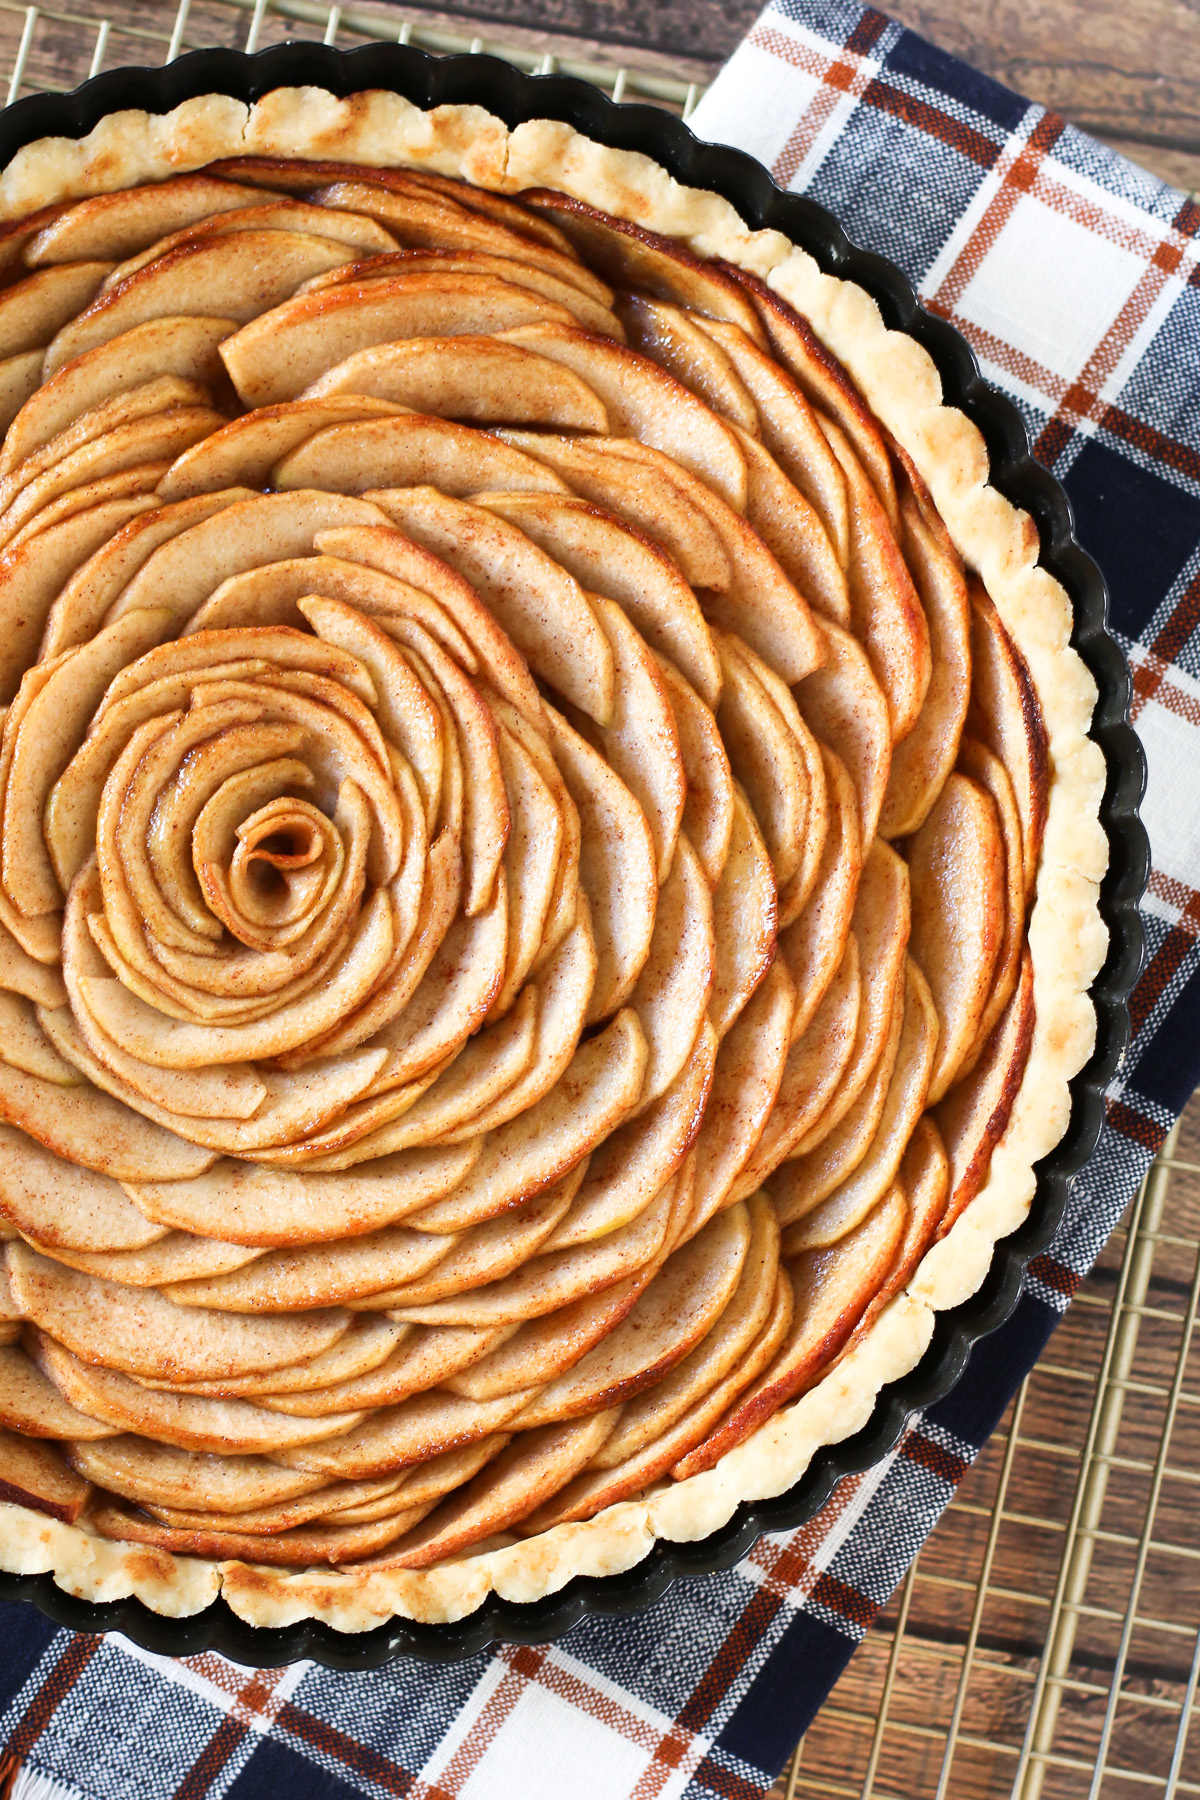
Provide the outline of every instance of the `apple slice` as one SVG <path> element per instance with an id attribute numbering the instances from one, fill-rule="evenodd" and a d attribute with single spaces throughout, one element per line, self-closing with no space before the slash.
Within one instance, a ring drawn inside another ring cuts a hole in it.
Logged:
<path id="1" fill-rule="evenodd" d="M 251 1318 L 174 1304 L 169 1296 L 91 1277 L 54 1263 L 22 1244 L 9 1252 L 8 1265 L 14 1292 L 24 1316 L 86 1361 L 120 1369 L 129 1374 L 166 1379 L 198 1380 L 289 1365 L 325 1350 L 347 1330 L 351 1319 L 345 1311 L 310 1312 L 304 1317 Z"/>
<path id="2" fill-rule="evenodd" d="M 40 348 L 3 358 L 0 362 L 0 431 L 4 431 L 7 441 L 13 422 L 37 390 L 40 383 L 43 357 Z M 7 473 L 7 467 L 0 452 L 0 474 Z"/>
<path id="3" fill-rule="evenodd" d="M 918 1121 L 900 1167 L 900 1182 L 909 1203 L 909 1216 L 905 1234 L 890 1275 L 859 1327 L 860 1332 L 869 1324 L 871 1316 L 907 1285 L 936 1236 L 948 1203 L 950 1184 L 949 1163 L 941 1137 L 931 1115 L 925 1114 Z"/>
<path id="4" fill-rule="evenodd" d="M 839 567 L 844 570 L 849 564 L 849 516 L 844 475 L 799 384 L 739 326 L 727 320 L 709 318 L 696 313 L 693 320 L 723 349 L 755 403 L 758 416 L 758 436 L 776 464 L 817 512 Z"/>
<path id="5" fill-rule="evenodd" d="M 61 591 L 78 565 L 147 507 L 141 498 L 117 500 L 73 515 L 0 557 L 0 643 L 0 697 L 11 699 L 24 672 L 37 657 L 38 641 Z"/>
<path id="6" fill-rule="evenodd" d="M 959 1070 L 959 1080 L 975 1065 L 1016 987 L 1024 941 L 1026 912 L 1023 879 L 1021 826 L 1012 785 L 1002 762 L 974 738 L 964 736 L 959 749 L 958 768 L 989 794 L 998 814 L 1003 842 L 1005 875 L 1003 935 L 992 983 L 973 1042 Z"/>
<path id="7" fill-rule="evenodd" d="M 649 1062 L 642 1094 L 643 1107 L 664 1094 L 685 1066 L 703 1025 L 715 977 L 716 957 L 712 899 L 700 864 L 685 835 L 679 835 L 670 874 L 659 890 L 655 927 L 646 963 L 631 998 L 649 1045 Z"/>
<path id="8" fill-rule="evenodd" d="M 526 1396 L 520 1393 L 482 1404 L 439 1391 L 416 1394 L 405 1402 L 373 1412 L 353 1431 L 337 1433 L 328 1431 L 329 1419 L 321 1422 L 327 1429 L 326 1440 L 273 1452 L 273 1459 L 295 1468 L 345 1479 L 362 1479 L 406 1469 L 462 1449 L 501 1432 L 524 1403 Z"/>
<path id="9" fill-rule="evenodd" d="M 489 1399 L 522 1389 L 532 1391 L 576 1365 L 589 1350 L 626 1319 L 651 1278 L 647 1270 L 518 1328 L 502 1328 L 495 1334 L 498 1346 L 444 1383 L 450 1391 L 476 1399 Z"/>
<path id="10" fill-rule="evenodd" d="M 806 1253 L 791 1265 L 795 1302 L 789 1334 L 769 1367 L 708 1436 L 673 1467 L 672 1474 L 678 1480 L 709 1469 L 788 1401 L 812 1387 L 844 1350 L 858 1322 L 891 1271 L 906 1230 L 908 1205 L 897 1185 L 854 1232 L 829 1249 Z"/>
<path id="11" fill-rule="evenodd" d="M 552 467 L 582 498 L 607 511 L 660 547 L 676 564 L 691 587 L 724 590 L 732 580 L 729 562 L 718 534 L 705 513 L 667 473 L 673 466 L 668 459 L 639 461 L 615 457 L 585 440 L 507 429 L 496 433 L 509 443 Z"/>
<path id="12" fill-rule="evenodd" d="M 476 501 L 520 528 L 588 590 L 618 604 L 645 640 L 674 663 L 707 703 L 715 705 L 720 693 L 721 675 L 711 636 L 692 591 L 668 556 L 629 525 L 583 500 L 525 492 L 480 492 Z"/>
<path id="13" fill-rule="evenodd" d="M 53 1247 L 52 1254 L 56 1260 L 81 1273 L 136 1288 L 158 1288 L 168 1282 L 224 1273 L 251 1261 L 262 1252 L 212 1239 L 194 1237 L 185 1233 L 168 1231 L 145 1249 L 92 1252 L 84 1252 Z M 41 1242 L 34 1242 L 34 1248 L 43 1249 Z M 245 1377 L 252 1385 L 255 1377 Z"/>
<path id="14" fill-rule="evenodd" d="M 51 339 L 44 364 L 45 377 L 52 377 L 70 360 L 152 318 L 203 315 L 232 318 L 242 326 L 285 301 L 301 282 L 344 261 L 344 248 L 326 238 L 283 231 L 248 231 L 186 243 L 135 273 L 81 310 L 78 306 Z"/>
<path id="15" fill-rule="evenodd" d="M 762 1134 L 733 1191 L 739 1199 L 752 1195 L 776 1170 L 819 1119 L 849 1065 L 854 1048 L 861 995 L 857 944 L 852 934 L 847 939 L 840 966 L 806 1030 L 789 1050 L 775 1104 Z"/>
<path id="16" fill-rule="evenodd" d="M 105 401 L 135 389 L 156 378 L 171 377 L 212 387 L 224 373 L 215 347 L 236 328 L 235 320 L 202 316 L 154 318 L 76 358 L 37 390 L 10 426 L 0 456 L 0 475 L 7 476 L 22 462 Z"/>
<path id="17" fill-rule="evenodd" d="M 554 222 L 591 266 L 600 269 L 616 286 L 636 290 L 713 317 L 734 321 L 765 349 L 765 338 L 754 309 L 727 272 L 698 258 L 680 241 L 619 218 L 555 190 L 536 188 L 521 191 L 521 202 Z"/>
<path id="18" fill-rule="evenodd" d="M 734 785 L 728 757 L 713 713 L 673 665 L 660 656 L 657 664 L 672 710 L 687 789 L 682 826 L 700 861 L 710 887 L 716 888 L 728 855 L 734 826 Z"/>
<path id="19" fill-rule="evenodd" d="M 318 431 L 281 459 L 272 472 L 271 485 L 277 488 L 311 487 L 329 491 L 361 493 L 376 488 L 392 489 L 431 486 L 448 495 L 463 497 L 493 486 L 559 493 L 563 484 L 546 466 L 479 430 L 415 413 L 327 427 Z M 296 402 L 286 412 L 300 406 L 368 410 L 372 402 L 347 400 Z M 374 402 L 379 409 L 388 403 Z"/>
<path id="20" fill-rule="evenodd" d="M 87 1505 L 92 1493 L 90 1484 L 71 1469 L 56 1448 L 0 1429 L 0 1501 L 32 1509 L 68 1524 L 74 1524 Z"/>
<path id="21" fill-rule="evenodd" d="M 560 861 L 567 849 L 567 834 L 555 794 L 514 731 L 501 724 L 497 738 L 510 815 L 510 829 L 505 848 L 505 870 L 509 901 L 504 981 L 490 1009 L 489 1018 L 502 1017 L 514 1003 L 521 988 L 539 958 L 559 874 Z"/>
<path id="22" fill-rule="evenodd" d="M 1040 703 L 1027 667 L 980 582 L 974 579 L 970 582 L 972 683 L 968 728 L 1003 763 L 1011 782 L 1021 823 L 1025 897 L 1027 904 L 1033 897 L 1048 802 L 1049 780 L 1048 742 Z"/>
<path id="23" fill-rule="evenodd" d="M 345 397 L 313 402 L 294 402 L 285 407 L 270 407 L 247 413 L 221 427 L 177 458 L 159 484 L 158 492 L 166 503 L 199 494 L 217 492 L 232 487 L 259 488 L 326 484 L 318 483 L 279 483 L 271 479 L 274 467 L 315 434 L 328 426 L 380 416 L 395 416 L 398 410 L 389 403 L 364 397 Z"/>
<path id="24" fill-rule="evenodd" d="M 0 989 L 0 1059 L 14 1067 L 64 1086 L 77 1085 L 80 1078 L 77 1070 L 57 1053 L 38 1023 L 32 1002 L 17 994 Z"/>
<path id="25" fill-rule="evenodd" d="M 937 1018 L 929 988 L 910 958 L 906 966 L 904 1024 L 879 1123 L 864 1156 L 826 1197 L 800 1217 L 784 1235 L 784 1255 L 789 1257 L 804 1251 L 827 1247 L 855 1228 L 892 1185 L 925 1102 L 937 1039 Z"/>
<path id="26" fill-rule="evenodd" d="M 47 616 L 40 654 L 43 660 L 91 639 L 100 627 L 111 604 L 154 551 L 173 536 L 238 501 L 255 497 L 245 490 L 233 490 L 223 494 L 201 496 L 170 506 L 160 506 L 157 501 L 131 503 L 125 525 L 109 527 L 107 535 L 65 581 Z"/>
<path id="27" fill-rule="evenodd" d="M 666 1244 L 681 1185 L 677 1176 L 642 1213 L 627 1225 L 597 1241 L 536 1256 L 504 1279 L 430 1303 L 415 1303 L 390 1309 L 392 1318 L 405 1322 L 494 1328 L 552 1314 L 582 1298 L 611 1287 L 655 1263 Z"/>
<path id="28" fill-rule="evenodd" d="M 988 792 L 963 774 L 951 773 L 923 827 L 907 842 L 907 855 L 912 893 L 912 952 L 931 986 L 940 1024 L 938 1051 L 930 1086 L 931 1105 L 947 1093 L 971 1048 L 980 1024 L 1002 946 L 1005 921 L 1005 851 L 997 807 Z"/>
<path id="29" fill-rule="evenodd" d="M 114 261 L 137 252 L 165 235 L 217 214 L 238 209 L 262 199 L 256 188 L 216 179 L 203 172 L 96 195 L 67 207 L 46 223 L 25 251 L 25 261 L 32 267 L 75 262 L 81 259 L 98 258 Z"/>
<path id="30" fill-rule="evenodd" d="M 700 1128 L 712 1081 L 717 1049 L 715 1034 L 708 1026 L 701 1030 L 687 1060 L 668 1090 L 650 1107 L 612 1133 L 593 1153 L 577 1200 L 546 1243 L 546 1250 L 566 1249 L 600 1239 L 628 1223 L 653 1204 L 685 1160 Z"/>
<path id="31" fill-rule="evenodd" d="M 230 1511 L 213 1507 L 179 1508 L 138 1499 L 140 1504 L 162 1523 L 177 1528 L 197 1530 L 223 1530 L 268 1535 L 285 1532 L 318 1518 L 346 1522 L 363 1522 L 361 1515 L 366 1508 L 379 1518 L 401 1510 L 400 1489 L 405 1478 L 400 1476 L 359 1483 L 328 1483 L 310 1493 L 260 1507 Z"/>
<path id="32" fill-rule="evenodd" d="M 1029 1055 L 1035 1023 L 1032 960 L 1026 948 L 1014 994 L 971 1073 L 955 1085 L 933 1114 L 950 1160 L 950 1197 L 937 1234 L 943 1237 L 986 1182 L 993 1149 L 1006 1129 Z"/>
<path id="33" fill-rule="evenodd" d="M 852 636 L 827 620 L 820 627 L 825 659 L 823 665 L 796 686 L 795 697 L 802 717 L 820 741 L 834 751 L 851 777 L 858 796 L 861 844 L 870 845 L 875 835 L 889 777 L 892 751 L 890 722 L 886 698 L 874 676 L 865 653 Z"/>
<path id="34" fill-rule="evenodd" d="M 783 888 L 798 872 L 805 857 L 805 840 L 811 831 L 817 841 L 818 853 L 823 834 L 823 819 L 811 817 L 812 793 L 808 765 L 799 740 L 804 729 L 786 687 L 779 694 L 779 705 L 763 677 L 770 675 L 759 660 L 728 633 L 716 636 L 723 677 L 721 700 L 716 716 L 734 776 L 745 792 L 770 855 L 777 888 Z M 785 704 L 794 716 L 790 718 L 782 711 Z"/>
<path id="35" fill-rule="evenodd" d="M 901 496 L 904 552 L 929 626 L 932 667 L 930 683 L 919 715 L 910 733 L 893 748 L 891 771 L 879 823 L 881 835 L 894 839 L 916 832 L 927 817 L 955 761 L 971 694 L 970 612 L 961 560 L 939 518 L 918 490 L 907 484 Z"/>
<path id="36" fill-rule="evenodd" d="M 614 703 L 613 655 L 606 636 L 578 582 L 519 529 L 488 510 L 445 496 L 430 486 L 387 492 L 388 512 L 405 532 L 457 570 L 474 588 L 537 675 L 601 725 L 610 721 Z"/>
<path id="37" fill-rule="evenodd" d="M 266 201 L 256 195 L 255 202 L 196 220 L 156 238 L 154 242 L 117 264 L 105 282 L 105 289 L 114 287 L 141 268 L 183 245 L 237 232 L 278 230 L 305 234 L 331 240 L 363 255 L 387 254 L 396 250 L 396 240 L 371 218 L 344 211 L 329 210 L 278 196 Z"/>
<path id="38" fill-rule="evenodd" d="M 818 514 L 758 440 L 735 426 L 748 470 L 747 520 L 801 594 L 816 611 L 844 627 L 850 625 L 851 611 L 847 581 Z"/>
<path id="39" fill-rule="evenodd" d="M 747 1208 L 737 1204 L 710 1220 L 703 1230 L 670 1256 L 640 1296 L 628 1317 L 568 1370 L 551 1382 L 513 1422 L 516 1429 L 529 1429 L 621 1404 L 664 1376 L 705 1337 L 732 1299 L 747 1257 L 751 1234 Z"/>
<path id="40" fill-rule="evenodd" d="M 126 1195 L 118 1181 L 57 1156 L 12 1127 L 0 1125 L 0 1214 L 24 1235 L 53 1251 L 122 1252 L 149 1245 L 165 1236 L 165 1227 L 147 1219 Z"/>
<path id="41" fill-rule="evenodd" d="M 782 962 L 776 961 L 720 1045 L 708 1104 L 695 1147 L 696 1163 L 695 1199 L 687 1223 L 687 1236 L 694 1236 L 727 1201 L 737 1179 L 759 1141 L 775 1103 L 788 1057 L 794 990 Z"/>
<path id="42" fill-rule="evenodd" d="M 577 373 L 533 352 L 486 335 L 411 339 L 371 346 L 356 352 L 317 378 L 300 398 L 325 398 L 336 395 L 371 395 L 424 413 L 478 425 L 503 424 L 561 431 L 608 432 L 607 412 L 600 399 Z"/>
<path id="43" fill-rule="evenodd" d="M 736 1364 L 743 1360 L 769 1323 L 779 1291 L 779 1227 L 767 1199 L 759 1195 L 748 1203 L 749 1241 L 735 1291 L 702 1342 L 650 1390 L 625 1405 L 617 1428 L 589 1466 L 594 1471 L 615 1469 L 648 1444 L 653 1443 L 707 1393 L 724 1381 Z M 789 1316 L 791 1303 L 790 1283 L 782 1277 Z"/>
<path id="44" fill-rule="evenodd" d="M 6 286 L 0 296 L 0 340 L 9 356 L 47 345 L 58 331 L 88 306 L 111 266 L 107 261 L 88 259 L 60 267 L 41 269 Z"/>
<path id="45" fill-rule="evenodd" d="M 747 472 L 731 428 L 683 385 L 652 361 L 606 338 L 587 333 L 576 326 L 548 320 L 505 329 L 503 338 L 567 366 L 588 383 L 606 407 L 611 430 L 618 438 L 631 436 L 658 450 L 708 484 L 738 513 L 745 507 Z"/>
<path id="46" fill-rule="evenodd" d="M 185 1509 L 203 1507 L 223 1515 L 280 1505 L 331 1490 L 326 1477 L 285 1468 L 262 1457 L 191 1452 L 133 1436 L 111 1437 L 102 1443 L 72 1442 L 68 1448 L 72 1463 L 83 1475 L 110 1492 L 144 1504 Z"/>
<path id="47" fill-rule="evenodd" d="M 468 1039 L 413 1107 L 389 1128 L 388 1143 L 398 1148 L 437 1142 L 470 1141 L 487 1128 L 485 1123 L 522 1086 L 534 1069 L 539 1038 L 540 992 L 530 986 L 504 1018 L 481 1029 Z M 573 1039 L 565 1051 L 568 1060 Z"/>
<path id="48" fill-rule="evenodd" d="M 262 1325 L 332 1317 L 330 1310 L 421 1276 L 446 1257 L 455 1239 L 396 1226 L 333 1244 L 274 1250 L 230 1272 L 180 1281 L 165 1288 L 161 1297 L 194 1318 L 246 1321 L 251 1317 Z M 212 1374 L 238 1374 L 242 1370 L 233 1364 Z"/>
<path id="49" fill-rule="evenodd" d="M 348 1524 L 336 1518 L 272 1535 L 245 1534 L 234 1529 L 218 1530 L 175 1529 L 149 1520 L 114 1503 L 96 1507 L 90 1516 L 94 1528 L 100 1536 L 151 1547 L 179 1555 L 229 1560 L 242 1558 L 261 1565 L 300 1569 L 323 1565 L 353 1565 L 390 1543 L 425 1516 L 429 1506 L 408 1507 L 371 1523 Z"/>
<path id="50" fill-rule="evenodd" d="M 123 1181 L 186 1179 L 204 1172 L 216 1159 L 214 1153 L 190 1143 L 86 1082 L 69 1089 L 0 1064 L 0 1116 L 65 1160 Z"/>
<path id="51" fill-rule="evenodd" d="M 740 379 L 730 358 L 686 310 L 632 291 L 623 297 L 619 311 L 630 345 L 655 361 L 730 423 L 756 438 L 759 430 L 758 410 L 749 392 Z"/>
<path id="52" fill-rule="evenodd" d="M 728 854 L 713 894 L 713 914 L 716 951 L 716 971 L 709 1012 L 717 1036 L 723 1037 L 766 975 L 775 953 L 777 912 L 776 888 L 769 855 L 753 812 L 741 788 L 733 787 L 733 815 Z"/>
<path id="53" fill-rule="evenodd" d="M 30 1359 L 18 1344 L 0 1345 L 0 1424 L 25 1437 L 67 1439 L 83 1442 L 116 1436 L 114 1428 L 78 1410 L 67 1402 L 56 1387 Z"/>
<path id="54" fill-rule="evenodd" d="M 807 1029 L 837 969 L 848 939 L 862 866 L 855 792 L 841 760 L 822 744 L 821 749 L 829 816 L 812 893 L 801 915 L 780 934 L 780 950 L 796 987 L 797 999 L 792 1028 L 793 1044 Z"/>
<path id="55" fill-rule="evenodd" d="M 581 1043 L 561 1081 L 535 1106 L 490 1134 L 471 1172 L 447 1199 L 428 1207 L 410 1221 L 420 1230 L 455 1231 L 491 1220 L 570 1171 L 629 1116 L 640 1094 L 647 1058 L 645 1041 L 632 1009 L 624 1009 L 601 1033 Z"/>
<path id="56" fill-rule="evenodd" d="M 145 1216 L 163 1226 L 263 1248 L 340 1240 L 400 1222 L 443 1198 L 461 1183 L 479 1157 L 478 1143 L 397 1153 L 346 1173 L 309 1173 L 239 1161 L 222 1161 L 193 1179 L 130 1182 L 130 1193 Z"/>
<path id="57" fill-rule="evenodd" d="M 350 354 L 373 345 L 402 339 L 491 334 L 542 323 L 575 330 L 573 314 L 564 306 L 510 280 L 483 273 L 455 273 L 422 269 L 345 286 L 327 288 L 276 301 L 267 316 L 255 316 L 221 346 L 221 355 L 244 405 L 261 406 L 293 398 Z M 242 237 L 223 241 L 238 245 Z"/>
<path id="58" fill-rule="evenodd" d="M 844 369 L 823 346 L 807 321 L 763 280 L 731 265 L 723 265 L 727 272 L 748 294 L 776 358 L 792 375 L 820 417 L 834 422 L 848 439 L 874 487 L 893 530 L 899 531 L 899 513 L 891 461 L 879 424 Z"/>
<path id="59" fill-rule="evenodd" d="M 657 904 L 656 858 L 652 833 L 640 806 L 622 781 L 552 707 L 545 708 L 555 760 L 579 814 L 581 830 L 580 877 L 590 905 L 598 965 L 588 1020 L 593 1023 L 608 1017 L 630 997 L 649 955 Z"/>
<path id="60" fill-rule="evenodd" d="M 219 1400 L 146 1388 L 124 1373 L 89 1365 L 46 1336 L 39 1334 L 37 1350 L 38 1363 L 71 1407 L 88 1410 L 99 1422 L 187 1450 L 269 1454 L 326 1437 L 337 1431 L 348 1432 L 362 1417 L 353 1412 L 313 1421 L 290 1420 L 241 1400 Z"/>
<path id="61" fill-rule="evenodd" d="M 26 952 L 4 925 L 0 922 L 0 986 L 22 996 L 39 1006 L 55 1007 L 66 1004 L 66 991 L 58 968 L 35 959 Z"/>
<path id="62" fill-rule="evenodd" d="M 380 1315 L 360 1313 L 360 1323 L 382 1324 L 403 1335 L 399 1346 L 382 1364 L 362 1375 L 289 1394 L 261 1393 L 262 1403 L 272 1410 L 303 1417 L 318 1417 L 350 1407 L 372 1408 L 394 1405 L 411 1396 L 454 1381 L 456 1371 L 482 1357 L 508 1333 L 504 1330 L 490 1333 L 468 1329 L 398 1326 Z"/>

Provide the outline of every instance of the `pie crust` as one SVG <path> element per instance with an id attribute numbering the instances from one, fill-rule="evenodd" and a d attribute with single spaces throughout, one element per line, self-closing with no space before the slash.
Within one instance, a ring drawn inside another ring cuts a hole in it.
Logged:
<path id="1" fill-rule="evenodd" d="M 722 1457 L 713 1468 L 539 1535 L 417 1569 L 286 1570 L 172 1554 L 160 1548 L 108 1539 L 17 1505 L 0 1505 L 0 1567 L 19 1573 L 52 1572 L 61 1588 L 94 1602 L 135 1595 L 159 1613 L 187 1617 L 221 1593 L 240 1618 L 268 1628 L 316 1617 L 343 1631 L 365 1631 L 397 1615 L 427 1622 L 457 1620 L 477 1608 L 489 1592 L 523 1603 L 551 1594 L 576 1575 L 609 1575 L 635 1566 L 658 1539 L 692 1542 L 722 1527 L 740 1503 L 779 1495 L 795 1483 L 819 1447 L 845 1440 L 867 1422 L 880 1387 L 912 1369 L 930 1341 L 935 1315 L 974 1294 L 986 1275 L 996 1242 L 1022 1223 L 1034 1194 L 1033 1166 L 1062 1138 L 1070 1111 L 1068 1084 L 1093 1051 L 1096 1017 L 1087 993 L 1107 949 L 1096 898 L 1109 851 L 1098 814 L 1106 774 L 1101 750 L 1087 735 L 1097 690 L 1070 644 L 1071 608 L 1063 588 L 1039 564 L 1035 524 L 989 485 L 987 453 L 979 432 L 960 411 L 942 404 L 938 372 L 918 342 L 885 326 L 875 302 L 856 285 L 821 273 L 813 260 L 776 231 L 750 231 L 720 196 L 682 186 L 646 156 L 601 146 L 554 120 L 533 120 L 511 131 L 481 108 L 448 106 L 425 113 L 391 92 L 365 92 L 343 100 L 316 88 L 277 89 L 250 107 L 221 94 L 199 97 L 164 115 L 114 112 L 82 140 L 43 139 L 20 150 L 0 177 L 0 220 L 16 220 L 58 203 L 164 179 L 231 157 L 283 157 L 435 172 L 505 195 L 545 187 L 684 243 L 703 259 L 722 259 L 758 278 L 805 317 L 918 470 L 964 563 L 977 574 L 1032 677 L 1046 732 L 1050 781 L 1035 899 L 1027 926 L 1035 1022 L 1023 1079 L 982 1188 L 897 1294 L 824 1378 Z"/>

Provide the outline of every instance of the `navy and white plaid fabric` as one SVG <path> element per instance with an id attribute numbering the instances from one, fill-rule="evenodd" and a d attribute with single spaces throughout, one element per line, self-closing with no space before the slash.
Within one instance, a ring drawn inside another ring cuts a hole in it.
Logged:
<path id="1" fill-rule="evenodd" d="M 842 1485 L 819 1518 L 800 1531 L 764 1540 L 734 1572 L 683 1584 L 639 1618 L 584 1622 L 553 1648 L 511 1648 L 446 1668 L 405 1661 L 371 1674 L 333 1673 L 311 1665 L 247 1672 L 211 1654 L 176 1662 L 53 1628 L 29 1607 L 0 1607 L 0 1800 L 209 1800 L 327 1800 L 358 1794 L 460 1800 L 753 1800 L 763 1793 L 949 1499 L 1112 1227 L 1200 1073 L 1200 208 L 1183 195 L 854 0 L 775 0 L 695 113 L 696 131 L 755 153 L 783 185 L 810 193 L 839 215 L 852 237 L 903 265 L 930 307 L 952 320 L 976 346 L 987 374 L 1022 406 L 1037 452 L 1070 492 L 1082 541 L 1109 577 L 1115 625 L 1135 670 L 1136 718 L 1151 768 L 1145 813 L 1155 859 L 1147 912 L 1150 960 L 1135 997 L 1135 1045 L 1109 1103 L 1107 1128 L 1052 1251 L 1038 1260 L 1022 1305 L 948 1398 L 919 1421 L 885 1465 Z"/>

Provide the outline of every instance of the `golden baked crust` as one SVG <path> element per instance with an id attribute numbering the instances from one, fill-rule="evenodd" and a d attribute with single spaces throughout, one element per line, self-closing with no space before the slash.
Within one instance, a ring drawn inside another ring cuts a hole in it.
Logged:
<path id="1" fill-rule="evenodd" d="M 238 1562 L 221 1564 L 97 1538 L 92 1532 L 11 1507 L 0 1508 L 0 1563 L 23 1570 L 50 1569 L 71 1592 L 98 1599 L 134 1591 L 159 1610 L 184 1614 L 206 1605 L 219 1584 L 229 1604 L 252 1624 L 276 1625 L 317 1616 L 344 1630 L 364 1630 L 397 1613 L 425 1620 L 461 1618 L 492 1590 L 513 1599 L 535 1600 L 579 1573 L 615 1573 L 644 1557 L 656 1536 L 685 1542 L 720 1527 L 740 1502 L 786 1491 L 819 1447 L 853 1434 L 868 1417 L 879 1387 L 912 1367 L 929 1341 L 934 1313 L 974 1293 L 986 1273 L 996 1240 L 1020 1224 L 1033 1194 L 1032 1165 L 1060 1139 L 1070 1110 L 1067 1083 L 1091 1053 L 1095 1022 L 1087 990 L 1104 957 L 1105 935 L 1095 902 L 1108 851 L 1097 817 L 1104 775 L 1101 752 L 1087 737 L 1095 686 L 1069 644 L 1070 604 L 1058 584 L 1036 565 L 1038 545 L 1033 523 L 988 486 L 983 440 L 963 414 L 941 405 L 938 376 L 919 344 L 885 328 L 873 301 L 855 286 L 827 276 L 777 232 L 749 233 L 721 198 L 682 188 L 646 157 L 601 147 L 553 121 L 534 121 L 511 132 L 477 108 L 440 108 L 427 116 L 394 95 L 373 92 L 343 101 L 312 90 L 279 90 L 249 109 L 223 96 L 207 96 L 164 116 L 114 114 L 81 143 L 47 139 L 20 152 L 0 179 L 0 214 L 15 220 L 67 198 L 109 191 L 239 156 L 329 158 L 371 166 L 402 166 L 459 177 L 503 194 L 546 187 L 689 244 L 702 258 L 720 257 L 755 276 L 806 316 L 923 477 L 958 551 L 977 574 L 1032 675 L 1046 729 L 1051 783 L 1028 940 L 1035 1021 L 1022 1083 L 981 1191 L 833 1371 L 706 1471 L 577 1523 L 556 1525 L 533 1538 L 419 1570 L 274 1571 Z"/>

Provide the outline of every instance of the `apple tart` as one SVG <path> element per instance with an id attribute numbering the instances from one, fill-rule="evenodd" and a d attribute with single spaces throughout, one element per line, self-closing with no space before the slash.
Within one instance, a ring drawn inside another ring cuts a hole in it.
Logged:
<path id="1" fill-rule="evenodd" d="M 1032 1164 L 1065 1129 L 1068 1080 L 1090 1051 L 1103 762 L 1086 735 L 1093 692 L 1031 524 L 988 486 L 981 440 L 941 399 L 924 353 L 776 233 L 749 233 L 726 203 L 544 120 L 509 131 L 477 110 L 280 91 L 249 109 L 215 96 L 162 118 L 118 114 L 85 140 L 31 145 L 0 179 L 0 688 L 0 1563 L 182 1614 L 224 1594 L 252 1622 L 459 1617 L 493 1588 L 525 1599 L 715 1528 L 739 1501 L 785 1490 L 819 1444 L 847 1435 L 927 1343 L 934 1312 L 971 1292 L 1032 1196 Z"/>

